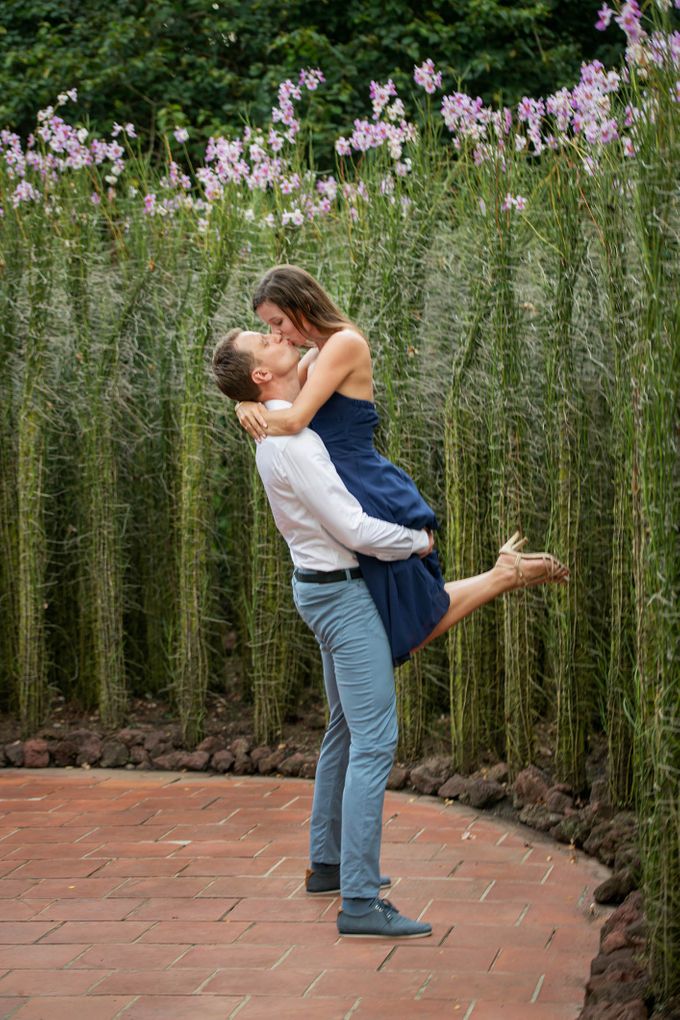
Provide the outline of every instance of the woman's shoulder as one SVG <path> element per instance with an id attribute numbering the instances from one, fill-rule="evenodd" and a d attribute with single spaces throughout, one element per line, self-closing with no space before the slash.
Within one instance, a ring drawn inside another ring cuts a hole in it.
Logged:
<path id="1" fill-rule="evenodd" d="M 334 352 L 338 353 L 343 352 L 351 353 L 356 356 L 362 354 L 370 354 L 370 351 L 367 340 L 359 330 L 351 326 L 347 326 L 336 331 L 326 340 L 323 346 L 322 351 Z"/>

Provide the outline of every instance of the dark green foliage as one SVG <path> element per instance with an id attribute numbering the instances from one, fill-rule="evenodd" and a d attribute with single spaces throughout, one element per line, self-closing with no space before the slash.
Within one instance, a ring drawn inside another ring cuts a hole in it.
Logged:
<path id="1" fill-rule="evenodd" d="M 327 78 L 322 102 L 315 103 L 307 122 L 314 134 L 316 153 L 327 158 L 334 137 L 370 109 L 367 92 L 370 79 L 385 80 L 391 75 L 400 89 L 410 80 L 414 64 L 432 56 L 450 90 L 461 87 L 488 100 L 516 101 L 523 94 L 539 94 L 573 82 L 582 59 L 613 60 L 615 47 L 593 28 L 596 5 L 592 0 L 572 0 L 568 5 L 552 0 L 435 0 L 427 6 L 405 0 L 359 0 L 339 4 L 331 0 L 183 0 L 112 0 L 107 5 L 90 0 L 9 0 L 0 9 L 0 126 L 10 125 L 24 135 L 33 129 L 35 110 L 53 102 L 60 91 L 78 86 L 83 115 L 97 131 L 109 130 L 113 120 L 134 122 L 145 144 L 176 125 L 194 125 L 203 137 L 231 129 L 243 119 L 266 120 L 279 81 L 296 75 L 301 66 L 319 65 Z"/>

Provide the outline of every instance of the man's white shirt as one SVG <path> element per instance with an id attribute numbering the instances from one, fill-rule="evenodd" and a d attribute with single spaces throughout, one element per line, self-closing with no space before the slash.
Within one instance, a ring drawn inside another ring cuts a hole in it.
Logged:
<path id="1" fill-rule="evenodd" d="M 352 550 L 387 561 L 405 559 L 428 548 L 429 537 L 426 531 L 410 529 L 368 516 L 340 478 L 320 437 L 312 429 L 306 428 L 294 435 L 267 438 L 257 445 L 256 464 L 266 490 L 276 524 L 288 544 L 295 567 L 306 570 L 329 571 L 357 566 L 358 561 Z M 270 410 L 291 407 L 290 401 L 270 400 L 264 404 Z"/>

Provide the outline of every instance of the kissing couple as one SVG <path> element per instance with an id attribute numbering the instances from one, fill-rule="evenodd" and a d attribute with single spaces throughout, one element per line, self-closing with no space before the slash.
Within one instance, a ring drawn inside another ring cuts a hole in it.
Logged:
<path id="1" fill-rule="evenodd" d="M 310 863 L 305 880 L 308 895 L 342 895 L 336 927 L 346 937 L 418 938 L 432 934 L 430 924 L 405 917 L 379 892 L 392 883 L 379 869 L 384 794 L 398 739 L 394 667 L 484 604 L 514 589 L 549 583 L 568 583 L 569 569 L 548 553 L 524 553 L 525 539 L 517 532 L 505 542 L 492 568 L 473 577 L 444 581 L 434 544 L 437 519 L 410 476 L 376 452 L 372 436 L 379 421 L 374 402 L 371 354 L 367 338 L 336 306 L 320 284 L 299 266 L 281 265 L 268 271 L 255 289 L 251 305 L 267 331 L 232 329 L 216 345 L 212 359 L 213 378 L 223 394 L 235 400 L 239 422 L 257 443 L 256 462 L 277 526 L 289 546 L 293 564 L 292 593 L 299 614 L 315 635 L 320 648 L 329 715 L 317 765 L 310 830 Z"/>

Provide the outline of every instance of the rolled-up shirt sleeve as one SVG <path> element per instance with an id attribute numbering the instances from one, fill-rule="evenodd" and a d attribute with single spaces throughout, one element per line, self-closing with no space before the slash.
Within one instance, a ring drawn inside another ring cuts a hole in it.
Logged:
<path id="1" fill-rule="evenodd" d="M 429 547 L 429 534 L 425 531 L 412 529 L 377 519 L 366 514 L 357 500 L 346 487 L 337 472 L 323 443 L 315 436 L 308 442 L 290 443 L 280 454 L 279 468 L 300 501 L 314 518 L 341 544 L 354 551 L 386 561 L 405 559 L 413 554 L 424 552 Z"/>

